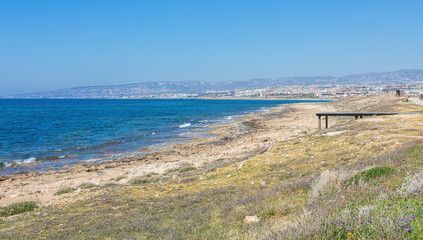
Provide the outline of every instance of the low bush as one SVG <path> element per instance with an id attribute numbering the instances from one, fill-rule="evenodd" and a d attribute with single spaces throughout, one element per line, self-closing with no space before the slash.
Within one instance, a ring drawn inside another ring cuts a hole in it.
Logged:
<path id="1" fill-rule="evenodd" d="M 64 188 L 59 190 L 53 195 L 60 195 L 73 192 L 76 190 L 72 188 Z"/>
<path id="2" fill-rule="evenodd" d="M 182 173 L 194 170 L 196 170 L 196 168 L 194 167 L 187 167 L 180 169 L 179 172 Z"/>
<path id="3" fill-rule="evenodd" d="M 96 185 L 91 183 L 81 183 L 83 184 L 79 185 L 79 188 L 84 189 L 86 189 L 96 187 Z"/>
<path id="4" fill-rule="evenodd" d="M 146 177 L 151 177 L 155 175 L 160 175 L 157 173 L 152 172 L 152 173 L 147 174 Z"/>
<path id="5" fill-rule="evenodd" d="M 132 180 L 131 179 L 131 184 L 135 185 L 149 183 L 150 181 L 146 179 L 140 178 L 136 178 Z"/>
<path id="6" fill-rule="evenodd" d="M 176 169 L 171 169 L 167 171 L 168 174 L 173 173 L 179 171 L 179 168 L 174 168 Z"/>
<path id="7" fill-rule="evenodd" d="M 2 217 L 6 217 L 22 213 L 32 211 L 37 208 L 38 208 L 37 204 L 34 202 L 20 202 L 22 203 L 18 203 L 12 204 L 8 206 L 0 208 L 0 216 Z"/>
<path id="8" fill-rule="evenodd" d="M 395 170 L 389 167 L 383 166 L 381 167 L 375 167 L 369 170 L 361 172 L 357 174 L 348 180 L 348 185 L 353 184 L 359 184 L 357 183 L 361 180 L 367 182 L 379 178 L 383 176 L 386 176 L 390 174 L 395 173 Z"/>

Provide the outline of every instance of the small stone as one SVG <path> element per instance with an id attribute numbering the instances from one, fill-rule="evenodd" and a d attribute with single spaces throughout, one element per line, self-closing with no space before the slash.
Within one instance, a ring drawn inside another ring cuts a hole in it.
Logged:
<path id="1" fill-rule="evenodd" d="M 254 223 L 259 221 L 259 218 L 255 215 L 253 216 L 246 216 L 244 220 L 244 222 L 249 223 Z"/>

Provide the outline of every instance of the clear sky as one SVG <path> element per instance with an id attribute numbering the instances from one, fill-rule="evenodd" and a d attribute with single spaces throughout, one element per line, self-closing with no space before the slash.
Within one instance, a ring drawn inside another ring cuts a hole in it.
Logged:
<path id="1" fill-rule="evenodd" d="M 253 78 L 320 75 L 331 75 L 338 76 L 355 73 L 388 71 L 403 69 L 423 69 L 423 1 L 357 0 L 353 1 L 257 0 L 190 0 L 132 0 L 71 0 L 67 1 L 49 0 L 0 0 L 0 95 L 49 90 L 77 86 L 120 84 L 150 81 L 201 80 L 207 81 L 246 80 Z"/>

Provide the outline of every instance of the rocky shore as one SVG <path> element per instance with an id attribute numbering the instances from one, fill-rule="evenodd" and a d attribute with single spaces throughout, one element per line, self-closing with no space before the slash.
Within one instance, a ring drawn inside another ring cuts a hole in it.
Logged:
<path id="1" fill-rule="evenodd" d="M 0 206 L 5 206 L 16 202 L 29 201 L 34 201 L 43 206 L 78 200 L 78 197 L 72 198 L 53 195 L 57 190 L 65 188 L 75 188 L 84 183 L 88 183 L 96 185 L 103 185 L 113 180 L 119 184 L 128 184 L 132 179 L 150 174 L 163 174 L 173 169 L 190 166 L 195 167 L 203 167 L 227 164 L 240 161 L 263 152 L 275 143 L 292 139 L 305 132 L 316 131 L 317 123 L 315 113 L 321 111 L 329 111 L 333 109 L 329 104 L 313 102 L 309 103 L 299 103 L 279 106 L 274 108 L 269 112 L 247 115 L 227 125 L 211 126 L 212 137 L 201 139 L 185 144 L 175 145 L 143 155 L 135 155 L 122 159 L 106 162 L 73 166 L 60 171 L 52 172 L 22 172 L 17 174 L 0 176 Z"/>

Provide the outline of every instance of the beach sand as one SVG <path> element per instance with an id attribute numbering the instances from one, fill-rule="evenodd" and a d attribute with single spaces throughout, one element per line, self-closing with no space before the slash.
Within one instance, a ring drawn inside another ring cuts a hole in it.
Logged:
<path id="1" fill-rule="evenodd" d="M 79 189 L 72 194 L 60 195 L 53 194 L 60 189 L 67 188 L 77 188 L 84 183 L 89 183 L 101 186 L 111 182 L 119 184 L 129 184 L 132 179 L 152 173 L 163 174 L 170 170 L 190 166 L 203 169 L 214 168 L 243 160 L 266 151 L 271 146 L 280 142 L 291 140 L 302 134 L 317 131 L 317 121 L 316 112 L 327 111 L 333 111 L 334 107 L 328 103 L 308 102 L 283 105 L 273 108 L 268 112 L 247 115 L 227 125 L 211 126 L 211 137 L 196 140 L 188 143 L 175 145 L 143 155 L 135 155 L 122 159 L 98 163 L 76 165 L 60 171 L 50 172 L 22 172 L 17 174 L 0 176 L 0 206 L 5 206 L 13 203 L 25 201 L 36 201 L 40 206 L 55 205 L 80 200 L 82 196 L 78 196 Z"/>

